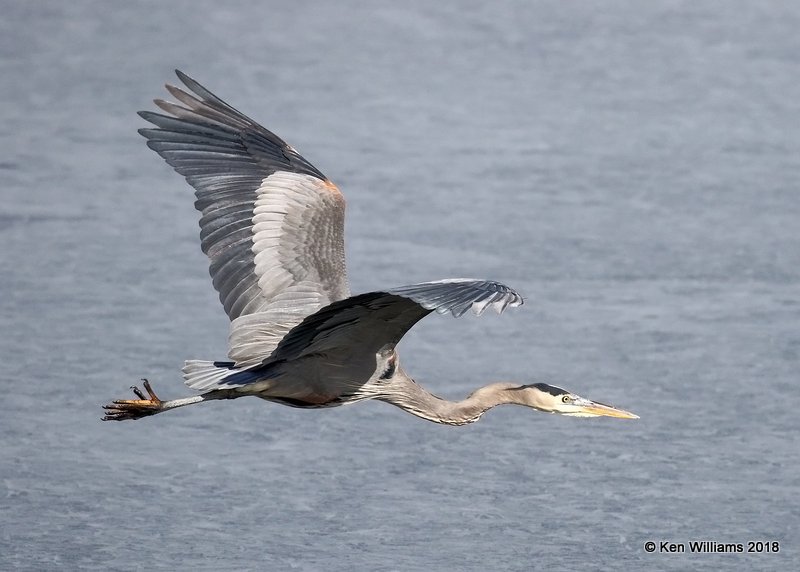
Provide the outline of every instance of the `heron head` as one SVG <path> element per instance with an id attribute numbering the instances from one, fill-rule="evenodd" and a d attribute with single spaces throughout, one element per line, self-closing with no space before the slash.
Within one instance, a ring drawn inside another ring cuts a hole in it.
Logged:
<path id="1" fill-rule="evenodd" d="M 632 413 L 609 405 L 587 399 L 558 387 L 543 383 L 536 383 L 515 388 L 511 391 L 519 392 L 516 397 L 520 400 L 515 402 L 534 408 L 541 411 L 576 417 L 595 417 L 604 416 L 628 419 L 638 419 L 639 417 Z"/>

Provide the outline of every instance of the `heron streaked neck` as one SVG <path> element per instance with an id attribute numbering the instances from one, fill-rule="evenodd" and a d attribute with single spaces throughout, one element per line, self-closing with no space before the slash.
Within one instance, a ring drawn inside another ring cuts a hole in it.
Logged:
<path id="1" fill-rule="evenodd" d="M 406 377 L 400 383 L 394 384 L 392 391 L 377 397 L 421 418 L 438 423 L 452 425 L 463 425 L 475 422 L 489 409 L 498 405 L 521 403 L 518 399 L 518 393 L 506 390 L 519 387 L 519 384 L 503 382 L 490 384 L 477 389 L 463 400 L 456 402 L 443 399 L 429 392 L 410 378 Z"/>

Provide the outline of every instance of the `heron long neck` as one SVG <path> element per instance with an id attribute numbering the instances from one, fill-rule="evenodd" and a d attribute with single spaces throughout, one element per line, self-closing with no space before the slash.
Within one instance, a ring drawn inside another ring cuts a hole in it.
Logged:
<path id="1" fill-rule="evenodd" d="M 478 420 L 485 411 L 497 405 L 503 404 L 516 403 L 515 392 L 505 391 L 520 384 L 510 383 L 495 383 L 479 388 L 462 401 L 454 402 L 443 399 L 429 392 L 408 377 L 393 388 L 392 392 L 377 398 L 401 408 L 406 411 L 424 419 L 438 423 L 453 425 L 462 425 L 471 423 Z"/>

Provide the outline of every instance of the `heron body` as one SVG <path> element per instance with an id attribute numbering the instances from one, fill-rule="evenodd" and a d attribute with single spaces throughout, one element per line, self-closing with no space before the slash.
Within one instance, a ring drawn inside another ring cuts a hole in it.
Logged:
<path id="1" fill-rule="evenodd" d="M 189 91 L 168 85 L 167 90 L 179 103 L 154 100 L 165 113 L 139 112 L 154 127 L 139 130 L 151 148 L 164 158 L 196 191 L 195 207 L 201 212 L 201 248 L 210 260 L 211 280 L 231 321 L 227 361 L 188 360 L 183 370 L 185 384 L 201 394 L 162 402 L 145 380 L 144 391 L 134 387 L 137 400 L 116 400 L 105 406 L 105 420 L 137 419 L 199 402 L 252 396 L 302 409 L 332 407 L 370 399 L 383 400 L 419 417 L 442 424 L 461 425 L 476 421 L 489 408 L 502 404 L 516 404 L 563 415 L 637 418 L 632 413 L 580 397 L 550 384 L 493 383 L 478 389 L 461 402 L 451 402 L 433 395 L 416 383 L 401 367 L 395 345 L 416 322 L 432 312 L 459 317 L 470 310 L 479 315 L 489 306 L 498 312 L 524 304 L 521 296 L 508 286 L 490 280 L 446 279 L 351 295 L 347 280 L 343 236 L 345 201 L 338 188 L 288 144 L 208 91 L 179 70 L 176 74 Z"/>

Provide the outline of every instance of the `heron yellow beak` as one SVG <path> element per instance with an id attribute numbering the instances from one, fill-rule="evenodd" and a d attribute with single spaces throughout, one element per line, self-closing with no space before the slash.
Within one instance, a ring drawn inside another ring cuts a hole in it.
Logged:
<path id="1" fill-rule="evenodd" d="M 627 411 L 611 406 L 596 402 L 589 401 L 587 404 L 581 404 L 580 408 L 580 412 L 587 415 L 596 416 L 605 416 L 626 419 L 639 419 L 639 416 Z"/>

